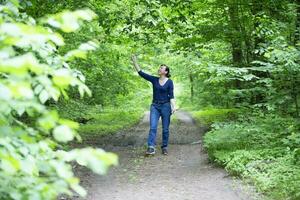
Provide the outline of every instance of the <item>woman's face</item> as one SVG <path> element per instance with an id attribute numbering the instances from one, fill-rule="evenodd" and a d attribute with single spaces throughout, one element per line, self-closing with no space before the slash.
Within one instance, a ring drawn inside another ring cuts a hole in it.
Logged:
<path id="1" fill-rule="evenodd" d="M 166 71 L 166 67 L 164 66 L 160 66 L 160 68 L 158 70 L 158 74 L 161 75 L 165 75 L 169 72 Z"/>

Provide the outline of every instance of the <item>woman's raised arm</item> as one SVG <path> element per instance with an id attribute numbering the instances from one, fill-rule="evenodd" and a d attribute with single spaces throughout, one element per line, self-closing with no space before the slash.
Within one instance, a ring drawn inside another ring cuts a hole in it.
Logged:
<path id="1" fill-rule="evenodd" d="M 134 55 L 131 56 L 132 62 L 136 70 L 140 76 L 144 78 L 144 79 L 149 81 L 153 83 L 154 83 L 155 79 L 156 79 L 155 76 L 150 75 L 142 71 L 139 66 L 137 62 L 136 56 Z"/>

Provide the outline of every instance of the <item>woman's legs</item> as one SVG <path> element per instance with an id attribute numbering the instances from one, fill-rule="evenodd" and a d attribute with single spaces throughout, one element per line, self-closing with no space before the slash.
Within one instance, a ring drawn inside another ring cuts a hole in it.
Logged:
<path id="1" fill-rule="evenodd" d="M 150 127 L 148 139 L 148 147 L 150 147 L 155 148 L 156 144 L 156 136 L 158 123 L 160 115 L 160 113 L 158 109 L 152 104 L 151 103 L 150 112 Z"/>
<path id="2" fill-rule="evenodd" d="M 170 121 L 171 111 L 171 107 L 170 103 L 164 103 L 161 108 L 162 124 L 162 144 L 161 148 L 167 148 L 168 144 L 169 136 L 169 129 Z"/>

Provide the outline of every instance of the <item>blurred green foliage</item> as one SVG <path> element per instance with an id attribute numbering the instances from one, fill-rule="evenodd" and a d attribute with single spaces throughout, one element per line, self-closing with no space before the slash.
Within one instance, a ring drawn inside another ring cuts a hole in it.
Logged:
<path id="1" fill-rule="evenodd" d="M 57 101 L 62 96 L 68 98 L 67 90 L 71 87 L 75 87 L 81 98 L 86 94 L 91 95 L 91 91 L 85 84 L 85 78 L 80 71 L 72 68 L 71 61 L 76 58 L 84 58 L 88 51 L 94 50 L 99 46 L 96 40 L 80 44 L 75 48 L 64 53 L 58 53 L 57 48 L 65 44 L 64 39 L 58 30 L 65 32 L 72 32 L 78 29 L 84 22 L 93 20 L 96 16 L 94 12 L 89 9 L 85 9 L 73 11 L 65 11 L 51 15 L 47 15 L 37 20 L 22 12 L 23 6 L 17 1 L 5 1 L 0 6 L 0 55 L 1 59 L 0 66 L 0 146 L 0 182 L 1 186 L 0 193 L 1 199 L 56 199 L 60 193 L 71 195 L 75 192 L 82 196 L 86 196 L 86 191 L 79 184 L 79 179 L 73 175 L 71 161 L 87 167 L 99 174 L 105 174 L 109 167 L 118 164 L 118 158 L 116 154 L 105 151 L 99 148 L 92 148 L 74 149 L 67 151 L 62 150 L 61 145 L 76 139 L 81 139 L 77 132 L 79 123 L 60 117 L 57 111 L 46 106 L 49 101 Z"/>

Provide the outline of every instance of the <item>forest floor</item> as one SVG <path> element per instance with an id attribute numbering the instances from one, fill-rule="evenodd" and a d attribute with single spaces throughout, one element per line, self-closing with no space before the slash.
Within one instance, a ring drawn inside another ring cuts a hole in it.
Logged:
<path id="1" fill-rule="evenodd" d="M 157 136 L 157 150 L 156 155 L 145 157 L 146 144 L 149 128 L 149 113 L 148 111 L 137 125 L 129 129 L 110 135 L 100 138 L 95 136 L 87 138 L 84 142 L 85 145 L 100 147 L 111 152 L 117 153 L 119 157 L 119 165 L 110 169 L 105 176 L 97 175 L 86 169 L 77 166 L 75 169 L 76 175 L 80 177 L 82 186 L 87 189 L 88 195 L 83 199 L 94 200 L 170 200 L 247 200 L 261 199 L 252 186 L 245 184 L 240 180 L 231 176 L 223 169 L 209 162 L 208 157 L 202 145 L 202 136 L 208 129 L 197 125 L 189 114 L 183 111 L 179 111 L 172 115 L 173 120 L 170 126 L 169 149 L 169 156 L 162 155 L 160 150 L 161 138 L 161 122 L 160 120 Z M 75 196 L 71 199 L 82 199 Z"/>

